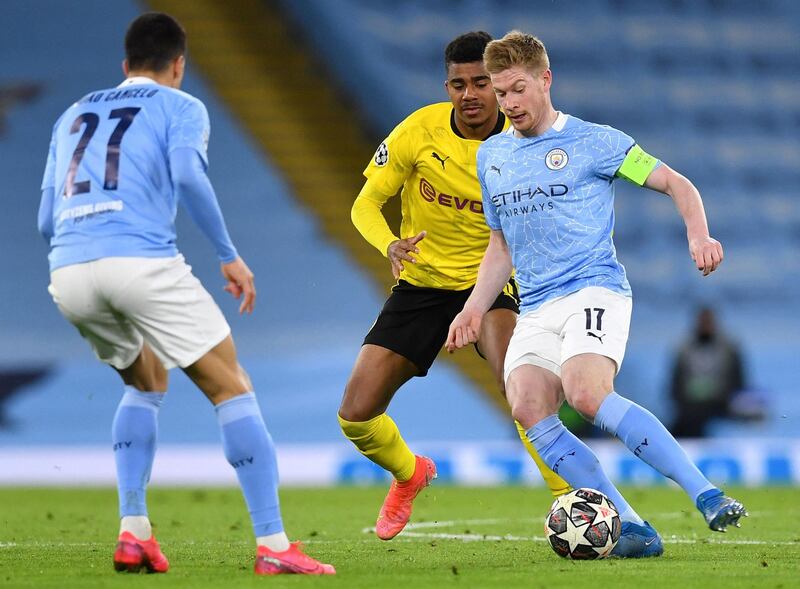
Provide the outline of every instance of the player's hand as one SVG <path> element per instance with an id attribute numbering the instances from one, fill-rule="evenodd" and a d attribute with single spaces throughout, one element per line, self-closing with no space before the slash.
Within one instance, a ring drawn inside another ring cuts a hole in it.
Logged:
<path id="1" fill-rule="evenodd" d="M 421 232 L 410 238 L 396 240 L 390 243 L 387 249 L 387 256 L 391 264 L 393 274 L 395 279 L 399 279 L 400 272 L 404 270 L 403 262 L 407 261 L 412 263 L 416 263 L 416 258 L 411 254 L 419 253 L 419 248 L 415 245 L 419 242 L 426 236 L 426 230 Z"/>
<path id="2" fill-rule="evenodd" d="M 255 304 L 256 292 L 253 274 L 245 263 L 239 256 L 237 259 L 232 262 L 220 265 L 223 276 L 227 281 L 224 290 L 232 294 L 236 299 L 243 298 L 239 308 L 240 314 L 245 312 L 252 313 Z"/>
<path id="3" fill-rule="evenodd" d="M 699 238 L 689 238 L 689 248 L 690 254 L 696 265 L 697 269 L 703 273 L 703 276 L 707 276 L 717 268 L 721 263 L 723 259 L 723 252 L 722 245 L 716 240 L 707 235 Z"/>
<path id="4" fill-rule="evenodd" d="M 455 350 L 477 342 L 480 334 L 481 325 L 483 314 L 464 308 L 453 320 L 450 325 L 445 346 L 448 352 L 453 353 Z"/>

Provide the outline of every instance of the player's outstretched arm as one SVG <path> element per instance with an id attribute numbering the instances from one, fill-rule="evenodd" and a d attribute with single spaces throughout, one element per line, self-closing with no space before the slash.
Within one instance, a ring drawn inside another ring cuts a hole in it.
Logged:
<path id="1" fill-rule="evenodd" d="M 722 245 L 709 235 L 708 225 L 702 200 L 698 190 L 689 180 L 666 165 L 662 163 L 647 178 L 644 185 L 649 188 L 668 195 L 672 198 L 687 228 L 687 236 L 690 254 L 698 269 L 706 276 L 715 270 L 721 263 L 723 259 L 723 252 Z"/>
<path id="2" fill-rule="evenodd" d="M 230 293 L 237 299 L 242 299 L 239 310 L 240 314 L 245 312 L 250 313 L 254 310 L 256 295 L 256 291 L 254 283 L 254 275 L 242 258 L 237 257 L 234 261 L 222 264 L 221 269 L 223 276 L 227 282 L 224 290 Z"/>
<path id="3" fill-rule="evenodd" d="M 502 232 L 498 230 L 491 230 L 490 239 L 479 269 L 477 282 L 462 311 L 455 317 L 450 326 L 445 346 L 447 350 L 451 353 L 458 349 L 477 342 L 480 335 L 482 317 L 486 313 L 509 280 L 512 270 L 511 256 Z"/>

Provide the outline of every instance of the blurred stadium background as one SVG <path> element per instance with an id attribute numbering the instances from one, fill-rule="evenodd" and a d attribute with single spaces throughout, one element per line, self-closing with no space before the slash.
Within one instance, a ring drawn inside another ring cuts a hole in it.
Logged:
<path id="1" fill-rule="evenodd" d="M 238 248 L 255 273 L 260 294 L 255 315 L 241 318 L 224 292 L 212 249 L 187 219 L 179 216 L 179 246 L 225 311 L 277 444 L 283 484 L 327 485 L 355 481 L 375 482 L 384 476 L 342 439 L 334 416 L 353 360 L 388 291 L 389 266 L 357 233 L 349 221 L 349 206 L 362 184 L 361 172 L 376 146 L 398 121 L 423 104 L 444 100 L 443 45 L 462 31 L 484 29 L 498 37 L 513 27 L 537 34 L 548 46 L 555 76 L 554 103 L 562 111 L 625 130 L 647 149 L 694 180 L 704 196 L 713 234 L 725 245 L 726 260 L 720 272 L 703 281 L 689 263 L 682 224 L 669 200 L 618 183 L 616 244 L 636 294 L 631 340 L 617 388 L 669 423 L 675 411 L 667 395 L 669 364 L 699 305 L 711 305 L 745 354 L 749 386 L 766 417 L 758 421 L 714 423 L 711 436 L 686 445 L 716 482 L 751 484 L 800 484 L 800 190 L 800 5 L 793 0 L 510 0 L 493 2 L 476 0 L 152 0 L 4 0 L 0 40 L 0 159 L 2 166 L 0 321 L 0 484 L 110 484 L 114 478 L 108 431 L 121 386 L 112 371 L 100 365 L 49 299 L 45 244 L 35 230 L 40 181 L 52 124 L 66 106 L 90 90 L 115 85 L 121 80 L 122 38 L 128 21 L 146 9 L 164 10 L 180 19 L 189 33 L 189 68 L 184 89 L 205 101 L 211 116 L 210 174 Z M 481 361 L 471 352 L 461 352 L 402 389 L 390 411 L 412 445 L 436 458 L 444 481 L 473 484 L 540 483 L 486 377 Z M 233 484 L 235 480 L 218 447 L 216 423 L 206 400 L 176 372 L 161 418 L 160 447 L 153 474 L 153 484 Z M 599 438 L 592 443 L 611 474 L 624 483 L 664 484 L 618 444 Z"/>

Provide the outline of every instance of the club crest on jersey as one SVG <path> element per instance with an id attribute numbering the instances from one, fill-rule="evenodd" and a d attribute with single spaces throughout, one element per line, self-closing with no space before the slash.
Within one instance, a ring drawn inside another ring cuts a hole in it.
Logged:
<path id="1" fill-rule="evenodd" d="M 546 166 L 551 170 L 559 170 L 564 168 L 567 164 L 569 159 L 567 154 L 562 148 L 556 148 L 551 150 L 546 154 L 545 159 Z"/>
<path id="2" fill-rule="evenodd" d="M 376 166 L 381 167 L 385 166 L 388 162 L 389 157 L 388 148 L 385 142 L 382 142 L 376 151 L 374 157 L 374 162 Z"/>

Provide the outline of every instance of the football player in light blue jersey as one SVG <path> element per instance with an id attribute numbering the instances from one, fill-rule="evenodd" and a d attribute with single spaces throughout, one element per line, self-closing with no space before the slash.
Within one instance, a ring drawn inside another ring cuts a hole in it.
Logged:
<path id="1" fill-rule="evenodd" d="M 169 367 L 181 367 L 215 406 L 226 458 L 235 470 L 250 513 L 257 544 L 255 574 L 335 574 L 333 566 L 313 560 L 287 539 L 280 512 L 275 450 L 248 377 L 238 362 L 230 329 L 222 313 L 176 249 L 175 218 L 179 199 L 216 250 L 229 293 L 242 300 L 239 312 L 253 312 L 256 294 L 253 275 L 231 242 L 213 189 L 206 174 L 209 121 L 203 102 L 179 90 L 185 69 L 185 31 L 172 17 L 162 13 L 146 13 L 132 22 L 125 36 L 125 80 L 118 87 L 93 91 L 66 110 L 54 127 L 43 182 L 38 225 L 50 245 L 51 293 L 61 312 L 91 345 L 97 357 L 117 370 L 126 386 L 112 424 L 121 524 L 113 565 L 119 571 L 167 572 L 169 564 L 153 534 L 146 505 L 146 491 L 156 450 L 158 412 L 167 389 Z"/>
<path id="2" fill-rule="evenodd" d="M 522 302 L 521 313 L 505 358 L 506 392 L 514 416 L 526 429 L 527 437 L 548 465 L 574 487 L 595 487 L 616 503 L 623 521 L 622 538 L 612 554 L 623 556 L 659 556 L 663 551 L 662 540 L 654 528 L 638 516 L 603 472 L 594 453 L 563 426 L 556 413 L 564 400 L 591 422 L 619 438 L 638 457 L 680 485 L 693 500 L 713 531 L 724 531 L 747 513 L 743 506 L 710 483 L 655 416 L 647 410 L 614 392 L 613 380 L 624 358 L 631 312 L 631 291 L 622 266 L 617 260 L 613 243 L 613 181 L 618 177 L 671 196 L 686 225 L 690 255 L 704 276 L 717 269 L 723 257 L 721 244 L 710 237 L 701 197 L 691 182 L 642 150 L 629 136 L 613 128 L 589 123 L 555 110 L 549 97 L 552 78 L 545 46 L 536 37 L 515 31 L 488 45 L 484 57 L 500 105 L 514 127 L 508 133 L 490 138 L 478 149 L 477 165 L 483 192 L 485 218 L 492 231 L 474 291 L 451 326 L 446 347 L 451 351 L 475 341 L 480 331 L 482 316 L 515 268 Z"/>

